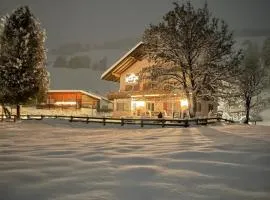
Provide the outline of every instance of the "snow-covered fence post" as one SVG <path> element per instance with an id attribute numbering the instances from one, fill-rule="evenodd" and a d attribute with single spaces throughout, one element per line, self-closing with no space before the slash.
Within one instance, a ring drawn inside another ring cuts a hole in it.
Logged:
<path id="1" fill-rule="evenodd" d="M 165 127 L 165 119 L 162 119 L 162 128 Z"/>
<path id="2" fill-rule="evenodd" d="M 106 124 L 106 120 L 104 116 L 103 118 L 103 124 L 105 127 Z"/>
<path id="3" fill-rule="evenodd" d="M 184 127 L 189 127 L 188 119 L 187 118 L 184 122 Z"/>

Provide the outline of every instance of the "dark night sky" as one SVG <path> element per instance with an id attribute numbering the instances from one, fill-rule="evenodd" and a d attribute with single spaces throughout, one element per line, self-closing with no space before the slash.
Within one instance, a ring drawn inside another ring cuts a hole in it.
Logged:
<path id="1" fill-rule="evenodd" d="M 49 51 L 56 49 L 62 44 L 74 43 L 91 44 L 101 44 L 105 42 L 112 41 L 118 44 L 114 50 L 107 49 L 99 50 L 92 50 L 87 53 L 91 60 L 99 60 L 103 57 L 108 58 L 107 68 L 113 63 L 130 48 L 136 43 L 137 38 L 141 36 L 146 26 L 151 23 L 155 23 L 159 21 L 165 13 L 171 9 L 173 0 L 0 0 L 0 16 L 9 13 L 20 5 L 29 5 L 36 17 L 40 19 L 42 26 L 46 29 L 47 35 L 46 45 Z M 209 8 L 213 15 L 223 19 L 228 23 L 230 28 L 234 30 L 251 29 L 267 29 L 270 34 L 270 14 L 269 10 L 270 6 L 270 0 L 208 0 Z M 91 71 L 91 69 L 78 69 L 56 68 L 49 64 L 47 67 L 50 73 L 51 85 L 51 89 L 80 89 L 96 91 L 104 94 L 110 90 L 116 90 L 117 86 L 107 81 L 100 80 L 100 76 L 102 72 Z M 206 0 L 193 0 L 192 3 L 197 7 L 202 7 Z M 48 63 L 55 63 L 56 56 L 48 53 Z M 241 41 L 247 38 L 240 38 Z M 120 44 L 121 39 L 127 39 L 121 42 Z"/>
<path id="2" fill-rule="evenodd" d="M 48 46 L 56 46 L 59 44 L 69 42 L 98 42 L 107 41 L 129 37 L 137 36 L 142 34 L 144 29 L 149 23 L 158 21 L 164 13 L 171 9 L 173 0 L 1 0 L 0 14 L 4 14 L 11 11 L 19 5 L 29 5 L 34 13 L 40 20 L 47 31 L 48 38 L 47 42 Z M 270 11 L 269 13 L 270 4 L 270 0 L 208 0 L 209 7 L 215 16 L 222 18 L 229 24 L 232 29 L 254 28 L 255 29 L 270 28 Z M 193 0 L 194 6 L 200 6 L 204 4 L 205 0 Z"/>

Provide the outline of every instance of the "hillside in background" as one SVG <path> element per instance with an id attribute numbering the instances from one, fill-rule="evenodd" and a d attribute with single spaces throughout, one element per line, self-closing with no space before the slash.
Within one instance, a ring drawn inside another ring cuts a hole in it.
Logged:
<path id="1" fill-rule="evenodd" d="M 103 95 L 110 91 L 118 90 L 118 84 L 112 82 L 100 80 L 100 77 L 103 72 L 121 57 L 140 40 L 139 37 L 134 37 L 130 38 L 125 38 L 121 40 L 110 41 L 99 44 L 87 44 L 73 43 L 61 45 L 57 48 L 49 50 L 48 57 L 48 71 L 50 72 L 51 82 L 50 89 L 76 89 L 89 90 Z M 249 31 L 236 32 L 237 47 L 241 47 L 242 43 L 246 40 L 251 40 L 261 46 L 266 36 L 260 36 L 264 33 L 268 33 L 269 32 Z"/>
<path id="2" fill-rule="evenodd" d="M 66 44 L 62 45 L 57 48 L 49 50 L 48 57 L 48 63 L 47 68 L 50 74 L 51 81 L 50 86 L 51 89 L 80 89 L 94 92 L 100 94 L 104 95 L 108 92 L 118 90 L 118 84 L 113 82 L 105 81 L 100 79 L 101 74 L 110 66 L 115 62 L 122 56 L 140 40 L 137 38 L 126 38 L 119 40 L 106 42 L 99 44 L 86 44 L 74 43 Z"/>

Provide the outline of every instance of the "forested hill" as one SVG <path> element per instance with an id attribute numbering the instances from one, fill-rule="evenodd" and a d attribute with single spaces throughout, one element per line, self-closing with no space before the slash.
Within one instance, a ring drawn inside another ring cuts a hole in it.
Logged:
<path id="1" fill-rule="evenodd" d="M 51 83 L 51 89 L 77 89 L 90 90 L 104 95 L 109 91 L 114 91 L 118 89 L 118 85 L 112 82 L 100 80 L 100 77 L 103 72 L 123 55 L 138 42 L 141 40 L 137 37 L 127 38 L 120 40 L 109 42 L 105 42 L 101 44 L 88 44 L 72 43 L 63 45 L 53 49 L 49 49 L 48 58 L 48 64 L 47 68 L 50 73 Z M 245 40 L 251 40 L 261 46 L 266 36 L 253 36 L 242 31 L 242 33 L 236 33 L 237 47 L 241 47 L 241 46 Z"/>

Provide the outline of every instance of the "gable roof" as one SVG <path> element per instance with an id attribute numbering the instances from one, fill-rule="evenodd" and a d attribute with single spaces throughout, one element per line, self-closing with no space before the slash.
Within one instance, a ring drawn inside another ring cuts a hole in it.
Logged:
<path id="1" fill-rule="evenodd" d="M 136 62 L 136 60 L 135 58 L 137 54 L 139 48 L 142 47 L 143 43 L 142 41 L 137 44 L 123 56 L 118 60 L 101 75 L 101 79 L 105 80 L 118 82 L 120 77 L 120 73 L 124 71 L 131 65 Z"/>
<path id="2" fill-rule="evenodd" d="M 48 90 L 48 93 L 51 93 L 49 92 L 54 93 L 52 92 L 59 93 L 64 93 L 68 92 L 72 93 L 77 92 L 81 93 L 94 98 L 100 100 L 104 100 L 109 101 L 108 99 L 100 95 L 95 94 L 91 92 L 88 92 L 87 90 L 87 92 L 83 90 Z"/>

